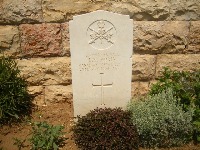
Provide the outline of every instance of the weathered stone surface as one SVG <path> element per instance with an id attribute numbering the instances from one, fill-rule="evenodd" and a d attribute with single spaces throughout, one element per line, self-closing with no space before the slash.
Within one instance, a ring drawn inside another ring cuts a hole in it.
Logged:
<path id="1" fill-rule="evenodd" d="M 43 21 L 42 16 L 41 0 L 0 0 L 0 24 L 12 24 L 29 23 L 41 22 Z"/>
<path id="2" fill-rule="evenodd" d="M 125 15 L 129 15 L 131 19 L 138 20 L 164 20 L 168 18 L 170 14 L 169 12 L 169 8 L 170 4 L 167 0 L 162 1 L 156 0 L 157 1 L 153 0 L 148 1 L 144 0 L 138 0 L 134 1 L 130 0 L 117 0 L 113 1 L 103 0 L 90 0 L 92 1 L 84 0 L 72 0 L 44 0 L 43 3 L 44 20 L 48 22 L 54 22 L 56 21 L 61 22 L 66 21 L 73 18 L 72 17 L 72 16 L 89 12 L 101 9 L 101 10 L 105 10 L 123 14 Z"/>
<path id="3" fill-rule="evenodd" d="M 106 10 L 130 16 L 133 20 L 142 21 L 148 20 L 149 21 L 155 21 L 174 20 L 178 21 L 191 20 L 200 20 L 200 0 L 147 0 L 116 0 L 112 1 L 106 0 L 49 0 L 20 0 L 16 1 L 10 0 L 0 0 L 0 24 L 16 24 L 25 23 L 48 22 L 60 22 L 69 21 L 75 15 L 81 14 L 98 10 Z"/>
<path id="4" fill-rule="evenodd" d="M 101 9 L 102 10 L 106 10 L 127 15 L 134 20 L 141 21 L 149 20 L 147 21 L 154 21 L 175 20 L 179 21 L 190 20 L 199 20 L 200 16 L 200 1 L 198 0 L 169 0 L 147 0 L 149 1 L 143 0 L 117 0 L 113 1 L 105 0 L 90 0 L 92 1 L 84 0 L 72 0 L 74 1 L 68 0 L 43 0 L 44 18 L 46 22 L 62 21 L 72 19 L 73 15 L 81 14 Z"/>
<path id="5" fill-rule="evenodd" d="M 52 103 L 65 102 L 63 101 L 67 102 L 66 101 L 70 103 L 72 99 L 72 87 L 70 86 L 54 85 L 52 86 L 46 86 L 45 89 L 45 101 L 46 105 L 48 105 Z"/>
<path id="6" fill-rule="evenodd" d="M 133 60 L 132 69 L 132 81 L 148 81 L 154 78 L 155 74 L 156 57 L 155 55 L 133 55 L 133 59 L 131 60 Z"/>
<path id="7" fill-rule="evenodd" d="M 20 70 L 21 70 L 21 75 L 27 80 L 29 85 L 31 86 L 46 85 L 70 85 L 71 83 L 71 75 L 70 58 L 68 57 L 55 57 L 53 58 L 37 58 L 27 59 L 17 60 L 18 65 Z"/>
<path id="8" fill-rule="evenodd" d="M 68 56 L 72 55 L 70 54 L 70 50 L 69 45 L 70 47 L 69 40 L 69 35 L 70 37 L 69 32 L 69 23 L 68 22 L 66 23 L 62 23 L 61 26 L 62 40 L 62 55 Z"/>
<path id="9" fill-rule="evenodd" d="M 98 9 L 102 7 L 100 6 L 104 4 L 97 4 L 97 5 L 91 1 L 85 0 L 48 0 L 43 0 L 43 4 L 42 2 L 44 20 L 47 22 L 62 22 L 67 20 L 72 19 L 73 16 L 78 14 L 82 14 L 84 13 L 93 11 Z M 106 0 L 102 0 L 104 1 Z"/>
<path id="10" fill-rule="evenodd" d="M 42 86 L 30 86 L 29 88 L 28 86 L 28 90 L 29 94 L 33 97 L 33 103 L 40 106 L 45 105 L 44 97 L 45 99 L 44 94 L 44 87 Z"/>
<path id="11" fill-rule="evenodd" d="M 160 76 L 162 71 L 163 71 L 163 67 L 168 67 L 173 70 L 182 71 L 182 70 L 187 71 L 193 71 L 199 69 L 200 69 L 200 54 L 189 54 L 185 55 L 181 54 L 167 55 L 169 54 L 164 54 L 162 55 L 158 55 L 157 58 L 156 73 L 156 77 Z"/>
<path id="12" fill-rule="evenodd" d="M 48 24 L 42 23 L 44 24 L 33 24 L 35 25 L 27 24 L 23 24 L 19 26 L 21 37 L 21 42 L 22 56 L 27 57 L 36 57 L 57 56 L 62 55 L 61 42 L 62 42 L 61 35 L 61 31 L 60 24 Z"/>
<path id="13" fill-rule="evenodd" d="M 192 21 L 191 24 L 189 38 L 189 39 L 188 53 L 194 53 L 192 54 L 196 53 L 200 53 L 200 21 Z"/>
<path id="14" fill-rule="evenodd" d="M 144 82 L 138 81 L 140 82 L 136 81 L 134 82 L 132 82 L 132 94 L 131 92 L 132 97 L 138 96 L 142 96 L 148 93 L 148 92 L 150 88 L 151 82 L 150 81 Z"/>
<path id="15" fill-rule="evenodd" d="M 169 10 L 170 4 L 168 0 L 161 0 L 163 1 L 157 0 L 135 0 L 135 6 L 136 6 L 141 9 L 140 10 L 139 12 L 134 14 L 133 17 L 134 20 L 152 20 L 150 21 L 159 20 L 165 20 L 170 16 L 170 12 Z"/>
<path id="16" fill-rule="evenodd" d="M 170 4 L 168 0 L 162 0 L 164 1 L 156 0 L 133 0 L 119 0 L 111 1 L 113 2 L 107 0 L 105 5 L 102 6 L 101 9 L 110 11 L 127 15 L 129 15 L 131 19 L 138 21 L 158 21 L 167 20 L 170 16 L 170 12 L 169 10 Z"/>
<path id="17" fill-rule="evenodd" d="M 55 103 L 67 101 L 67 102 L 71 103 L 72 97 L 72 89 L 71 85 L 67 86 L 59 85 L 52 85 L 48 86 L 32 86 L 28 87 L 28 91 L 29 93 L 33 98 L 33 102 L 35 105 L 44 106 Z"/>
<path id="18" fill-rule="evenodd" d="M 105 5 L 102 5 L 101 9 L 106 10 L 113 12 L 118 13 L 125 15 L 129 15 L 131 19 L 136 20 L 140 20 L 145 18 L 143 14 L 140 12 L 142 12 L 141 8 L 139 8 L 135 1 L 129 0 L 121 0 L 109 1 L 107 0 Z"/>
<path id="19" fill-rule="evenodd" d="M 17 55 L 18 52 L 19 54 L 20 47 L 19 38 L 19 34 L 18 27 L 16 26 L 0 26 L 0 53 L 2 53 L 7 56 L 7 55 L 9 56 L 13 56 Z"/>
<path id="20" fill-rule="evenodd" d="M 125 15 L 129 15 L 133 20 L 139 20 L 137 21 L 146 20 L 154 21 L 157 20 L 168 20 L 171 18 L 170 13 L 170 8 L 173 3 L 170 3 L 170 1 L 166 0 L 161 1 L 157 0 L 134 0 L 136 1 L 128 0 L 117 0 L 113 1 L 105 0 L 90 0 L 92 1 L 84 0 L 72 0 L 74 1 L 68 0 L 44 0 L 43 3 L 44 20 L 48 22 L 53 22 L 58 21 L 60 22 L 72 19 L 72 16 L 89 12 L 101 9 L 101 10 L 105 10 L 123 14 Z"/>
<path id="21" fill-rule="evenodd" d="M 168 19 L 173 20 L 199 20 L 200 18 L 200 0 L 170 0 L 170 18 Z"/>
<path id="22" fill-rule="evenodd" d="M 146 54 L 150 54 L 171 53 L 185 53 L 188 43 L 188 39 L 187 39 L 189 32 L 189 22 L 183 21 L 172 21 L 174 22 L 168 21 L 161 21 L 157 22 L 151 21 L 135 21 L 134 24 L 134 32 L 133 49 L 135 53 Z"/>

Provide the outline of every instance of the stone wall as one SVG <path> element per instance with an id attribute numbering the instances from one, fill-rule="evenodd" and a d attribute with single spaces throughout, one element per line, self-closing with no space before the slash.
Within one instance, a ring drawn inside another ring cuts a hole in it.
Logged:
<path id="1" fill-rule="evenodd" d="M 66 101 L 70 102 L 72 98 L 70 58 L 69 41 L 69 28 L 68 23 L 74 15 L 82 14 L 101 9 L 128 15 L 134 20 L 133 60 L 132 83 L 132 95 L 145 94 L 148 90 L 151 84 L 155 82 L 163 67 L 167 66 L 175 70 L 194 70 L 200 68 L 200 0 L 109 0 L 23 0 L 0 0 L 0 48 L 1 54 L 7 55 L 12 57 L 16 60 L 24 78 L 28 81 L 29 91 L 35 98 L 35 102 L 39 105 L 44 105 L 62 101 Z"/>

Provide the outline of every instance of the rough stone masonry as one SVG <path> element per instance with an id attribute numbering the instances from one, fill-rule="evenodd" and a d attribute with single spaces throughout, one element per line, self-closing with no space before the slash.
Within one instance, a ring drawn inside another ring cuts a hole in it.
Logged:
<path id="1" fill-rule="evenodd" d="M 133 52 L 132 89 L 132 95 L 138 95 L 145 94 L 148 90 L 151 83 L 155 81 L 160 74 L 162 67 L 167 66 L 175 70 L 194 70 L 200 67 L 200 0 L 145 0 L 99 0 L 97 1 L 91 0 L 19 0 L 15 1 L 11 0 L 0 0 L 0 51 L 6 55 L 11 56 L 17 60 L 23 76 L 27 79 L 30 93 L 35 97 L 35 103 L 41 105 L 64 101 L 71 103 L 72 96 L 71 89 L 71 70 L 69 44 L 69 27 L 68 23 L 74 15 L 79 15 L 98 10 L 106 10 L 129 16 L 134 20 L 133 27 Z"/>

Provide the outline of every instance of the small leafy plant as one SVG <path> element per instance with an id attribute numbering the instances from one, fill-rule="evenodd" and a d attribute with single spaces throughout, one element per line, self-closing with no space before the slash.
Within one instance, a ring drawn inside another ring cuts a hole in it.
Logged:
<path id="1" fill-rule="evenodd" d="M 31 99 L 27 91 L 27 85 L 25 80 L 21 77 L 20 76 L 20 72 L 15 61 L 9 58 L 1 57 L 0 58 L 0 124 L 8 122 L 12 120 L 18 119 L 21 118 L 19 117 L 24 115 L 29 114 L 31 106 Z"/>
<path id="2" fill-rule="evenodd" d="M 34 122 L 32 126 L 32 138 L 31 136 L 30 141 L 32 145 L 32 149 L 35 150 L 57 150 L 63 143 L 64 145 L 64 140 L 67 139 L 63 137 L 64 133 L 63 131 L 64 127 L 62 126 L 56 126 L 50 125 L 46 122 Z"/>
<path id="3" fill-rule="evenodd" d="M 151 87 L 150 94 L 152 95 L 160 93 L 168 88 L 172 88 L 174 92 L 174 97 L 175 95 L 178 99 L 179 97 L 179 101 L 182 105 L 183 110 L 186 111 L 192 107 L 194 107 L 194 110 L 193 123 L 195 127 L 194 132 L 193 138 L 195 143 L 200 141 L 200 70 L 194 71 L 195 72 L 179 71 L 173 71 L 168 68 L 164 68 L 164 70 L 158 80 L 158 82 Z"/>
<path id="4" fill-rule="evenodd" d="M 142 100 L 133 101 L 128 105 L 128 109 L 132 112 L 132 119 L 137 127 L 139 133 L 140 145 L 144 147 L 152 148 L 159 147 L 165 147 L 178 146 L 186 143 L 191 140 L 193 131 L 192 120 L 193 110 L 188 110 L 187 112 L 183 111 L 181 106 L 177 102 L 177 98 L 173 94 L 172 89 L 165 89 L 167 90 L 160 93 L 152 96 L 148 96 Z"/>
<path id="5" fill-rule="evenodd" d="M 133 124 L 131 120 L 131 113 L 127 111 L 124 111 L 120 108 L 110 109 L 112 108 L 98 108 L 94 110 L 93 110 L 81 118 L 80 116 L 76 119 L 78 119 L 73 128 L 75 142 L 78 146 L 80 148 L 84 150 L 93 149 L 99 149 L 103 150 L 108 149 L 113 150 L 111 149 L 118 150 L 134 150 L 138 149 L 138 135 L 136 127 Z"/>

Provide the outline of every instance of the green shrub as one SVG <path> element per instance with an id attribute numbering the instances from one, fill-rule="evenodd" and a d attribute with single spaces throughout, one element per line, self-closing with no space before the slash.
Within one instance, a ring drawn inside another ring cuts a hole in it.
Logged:
<path id="1" fill-rule="evenodd" d="M 192 111 L 184 112 L 181 106 L 177 104 L 177 99 L 173 95 L 172 89 L 168 89 L 160 93 L 152 96 L 148 96 L 140 101 L 133 101 L 128 105 L 128 109 L 132 112 L 132 119 L 137 127 L 139 133 L 140 145 L 144 147 L 168 147 L 181 145 L 191 140 L 193 128 L 191 121 L 192 121 Z"/>
<path id="2" fill-rule="evenodd" d="M 31 136 L 30 141 L 32 145 L 32 149 L 35 150 L 57 150 L 59 146 L 61 146 L 66 138 L 63 137 L 64 133 L 63 131 L 64 127 L 62 126 L 56 126 L 50 125 L 46 122 L 34 122 L 32 126 L 32 138 Z"/>
<path id="3" fill-rule="evenodd" d="M 131 121 L 131 116 L 130 112 L 126 111 L 121 110 L 123 109 L 117 108 L 113 109 L 109 108 L 101 109 L 103 108 L 97 108 L 89 113 L 82 117 L 78 117 L 78 120 L 73 128 L 75 142 L 78 146 L 80 148 L 84 150 L 92 149 L 103 150 L 107 149 L 112 150 L 112 149 L 117 150 L 129 150 L 138 149 L 138 134 L 136 128 Z"/>
<path id="4" fill-rule="evenodd" d="M 30 111 L 31 103 L 31 99 L 28 94 L 27 89 L 27 85 L 24 79 L 20 77 L 20 72 L 15 61 L 11 59 L 3 57 L 1 57 L 0 60 L 0 124 L 3 123 L 16 119 L 20 118 L 20 116 L 28 114 Z"/>
<path id="5" fill-rule="evenodd" d="M 151 95 L 157 94 L 170 87 L 171 88 L 173 89 L 174 93 L 175 96 L 180 99 L 180 103 L 182 104 L 183 108 L 183 110 L 188 111 L 188 110 L 191 106 L 194 107 L 195 111 L 194 109 L 193 124 L 195 125 L 194 138 L 195 141 L 200 141 L 200 70 L 194 72 L 180 71 L 173 71 L 167 68 L 164 68 L 164 70 L 159 78 L 157 83 L 152 86 L 150 92 Z"/>

